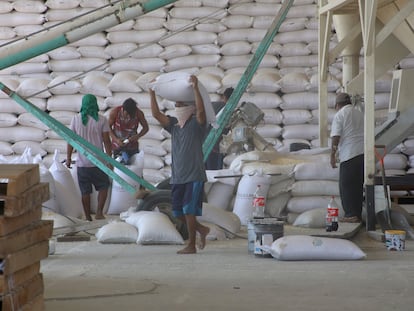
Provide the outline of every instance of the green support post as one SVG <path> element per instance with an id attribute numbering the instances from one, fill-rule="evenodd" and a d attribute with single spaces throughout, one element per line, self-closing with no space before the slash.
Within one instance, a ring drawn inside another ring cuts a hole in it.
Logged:
<path id="1" fill-rule="evenodd" d="M 206 161 L 214 146 L 220 138 L 224 129 L 230 121 L 231 116 L 237 105 L 242 95 L 243 94 L 262 60 L 280 27 L 294 1 L 292 0 L 285 0 L 282 6 L 269 29 L 259 45 L 256 51 L 229 99 L 218 119 L 219 128 L 212 128 L 205 140 L 203 145 L 204 161 Z"/>

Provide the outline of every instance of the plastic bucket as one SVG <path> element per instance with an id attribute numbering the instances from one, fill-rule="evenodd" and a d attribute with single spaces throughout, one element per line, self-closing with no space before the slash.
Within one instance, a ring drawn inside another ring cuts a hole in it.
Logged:
<path id="1" fill-rule="evenodd" d="M 385 230 L 385 244 L 388 250 L 393 251 L 401 251 L 405 249 L 405 242 L 406 232 L 402 230 Z"/>
<path id="2" fill-rule="evenodd" d="M 273 241 L 283 236 L 283 226 L 284 222 L 273 218 L 265 218 L 263 219 L 254 219 L 248 222 L 248 252 L 253 253 L 258 256 L 271 257 L 271 255 L 261 249 L 261 246 L 266 245 L 270 247 Z"/>

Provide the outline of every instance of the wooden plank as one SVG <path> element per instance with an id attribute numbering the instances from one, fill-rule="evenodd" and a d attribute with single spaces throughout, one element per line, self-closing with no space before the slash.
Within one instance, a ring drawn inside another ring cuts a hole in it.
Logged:
<path id="1" fill-rule="evenodd" d="M 20 230 L 15 232 L 12 234 L 0 237 L 0 257 L 4 258 L 9 254 L 17 252 L 19 250 L 24 249 L 30 246 L 49 239 L 51 237 L 53 229 L 53 220 L 39 220 Z"/>
<path id="2" fill-rule="evenodd" d="M 101 220 L 95 220 L 92 222 L 78 223 L 66 226 L 54 228 L 53 232 L 53 236 L 57 236 L 65 234 L 74 234 L 78 232 L 91 230 L 99 228 L 107 224 L 108 223 L 108 219 L 103 219 Z"/>
<path id="3" fill-rule="evenodd" d="M 32 302 L 37 296 L 42 295 L 43 297 L 44 289 L 43 278 L 41 272 L 33 278 L 21 286 L 15 289 L 11 292 L 7 293 L 3 296 L 3 310 L 21 310 L 22 306 L 26 305 Z"/>
<path id="4" fill-rule="evenodd" d="M 21 307 L 21 311 L 44 311 L 45 309 L 44 297 L 42 293 L 41 295 L 36 296 L 34 299 L 25 305 Z"/>
<path id="5" fill-rule="evenodd" d="M 39 168 L 38 164 L 0 164 L 0 193 L 7 196 L 14 196 L 18 195 L 22 193 L 31 187 L 40 182 L 40 175 Z"/>
<path id="6" fill-rule="evenodd" d="M 0 201 L 3 201 L 3 213 L 4 217 L 16 217 L 21 215 L 28 211 L 33 209 L 40 205 L 46 201 L 50 198 L 49 189 L 49 183 L 38 183 L 17 196 L 4 196 L 0 195 Z"/>
<path id="7" fill-rule="evenodd" d="M 8 254 L 3 260 L 4 267 L 3 268 L 3 275 L 7 276 L 15 272 L 33 264 L 39 261 L 44 258 L 48 257 L 49 242 L 48 240 L 36 244 L 12 254 Z"/>
<path id="8" fill-rule="evenodd" d="M 90 241 L 90 236 L 83 235 L 79 235 L 75 234 L 76 235 L 65 235 L 57 237 L 56 241 L 59 242 L 75 242 L 86 241 Z"/>
<path id="9" fill-rule="evenodd" d="M 15 288 L 20 286 L 37 275 L 40 271 L 40 262 L 36 262 L 36 263 L 20 270 L 8 276 L 0 275 L 0 292 L 3 293 L 9 292 Z"/>
<path id="10" fill-rule="evenodd" d="M 37 207 L 17 217 L 7 218 L 3 216 L 0 216 L 0 237 L 10 234 L 25 227 L 29 225 L 33 222 L 40 220 L 42 216 L 42 206 L 37 206 Z"/>

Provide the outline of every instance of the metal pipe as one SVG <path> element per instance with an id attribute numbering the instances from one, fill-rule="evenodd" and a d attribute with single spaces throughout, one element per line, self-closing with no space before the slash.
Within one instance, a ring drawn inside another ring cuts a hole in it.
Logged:
<path id="1" fill-rule="evenodd" d="M 49 28 L 34 35 L 17 40 L 0 48 L 0 70 L 9 67 L 58 48 L 114 26 L 177 1 L 175 0 L 151 0 L 142 4 L 140 0 L 124 0 L 103 8 L 102 10 L 94 11 L 89 14 L 86 14 L 54 27 Z"/>

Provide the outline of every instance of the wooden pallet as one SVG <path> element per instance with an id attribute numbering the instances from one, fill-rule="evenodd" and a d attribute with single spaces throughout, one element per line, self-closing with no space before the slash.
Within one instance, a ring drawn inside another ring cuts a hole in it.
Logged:
<path id="1" fill-rule="evenodd" d="M 0 215 L 0 236 L 4 236 L 28 226 L 33 222 L 39 221 L 42 216 L 42 208 L 40 205 L 28 211 L 23 214 L 16 217 L 5 217 L 4 215 Z"/>
<path id="2" fill-rule="evenodd" d="M 49 244 L 49 240 L 46 240 L 23 249 L 11 254 L 7 254 L 3 259 L 3 265 L 4 263 L 3 271 L 3 275 L 7 276 L 15 272 L 33 264 L 47 257 L 48 257 Z"/>
<path id="3" fill-rule="evenodd" d="M 14 287 L 13 290 L 7 293 L 2 297 L 3 301 L 3 310 L 22 310 L 26 307 L 26 310 L 34 310 L 29 308 L 32 305 L 36 305 L 39 298 L 36 298 L 40 295 L 43 296 L 44 290 L 43 278 L 41 273 L 38 273 L 31 279 L 18 287 Z"/>
<path id="4" fill-rule="evenodd" d="M 52 235 L 53 229 L 53 220 L 41 220 L 42 212 L 42 203 L 49 199 L 49 184 L 40 182 L 39 168 L 37 164 L 0 164 L 0 310 L 22 310 L 31 311 L 44 310 L 43 285 L 43 278 L 40 272 L 40 261 L 49 255 L 49 239 Z"/>
<path id="5" fill-rule="evenodd" d="M 49 183 L 39 183 L 32 186 L 23 192 L 17 195 L 9 196 L 0 195 L 0 201 L 2 201 L 3 209 L 3 217 L 14 217 L 19 216 L 39 206 L 50 198 L 49 191 Z"/>
<path id="6" fill-rule="evenodd" d="M 7 276 L 3 275 L 0 275 L 0 292 L 2 293 L 6 293 L 12 291 L 14 287 L 18 287 L 20 286 L 37 275 L 40 271 L 40 262 L 37 262 L 33 264 L 15 272 Z"/>
<path id="7" fill-rule="evenodd" d="M 0 194 L 7 196 L 15 196 L 20 194 L 24 192 L 31 187 L 39 183 L 40 181 L 40 177 L 39 166 L 36 164 L 0 164 Z"/>
<path id="8" fill-rule="evenodd" d="M 11 234 L 1 237 L 0 238 L 0 258 L 5 258 L 8 254 L 12 254 L 20 250 L 24 249 L 33 245 L 49 239 L 51 237 L 53 229 L 53 220 L 41 220 L 32 223 L 28 226 Z"/>

